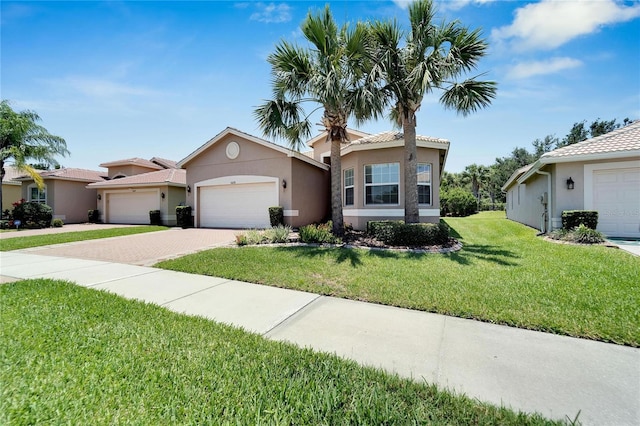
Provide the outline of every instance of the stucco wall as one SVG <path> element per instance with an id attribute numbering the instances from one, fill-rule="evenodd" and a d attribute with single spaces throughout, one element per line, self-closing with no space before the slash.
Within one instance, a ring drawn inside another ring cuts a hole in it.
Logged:
<path id="1" fill-rule="evenodd" d="M 547 189 L 547 176 L 537 174 L 524 184 L 514 184 L 509 190 L 506 195 L 506 212 L 507 218 L 524 224 L 540 230 L 542 225 L 542 215 L 544 212 L 544 206 L 539 199 Z"/>
<path id="2" fill-rule="evenodd" d="M 292 192 L 291 215 L 285 217 L 285 222 L 293 227 L 298 227 L 312 223 L 324 221 L 330 214 L 330 172 L 301 161 L 297 160 L 291 162 L 291 173 L 292 179 L 286 188 Z"/>
<path id="3" fill-rule="evenodd" d="M 349 223 L 356 229 L 365 229 L 367 221 L 374 220 L 396 220 L 404 218 L 404 147 L 396 147 L 352 152 L 342 157 L 342 167 L 343 171 L 342 178 L 344 180 L 344 170 L 354 168 L 354 206 L 343 206 L 343 211 L 345 223 Z M 365 205 L 364 166 L 372 164 L 380 164 L 382 163 L 399 163 L 400 167 L 399 184 L 399 202 L 395 205 Z M 419 206 L 421 210 L 438 211 L 431 215 L 420 215 L 420 221 L 434 223 L 439 222 L 439 187 L 440 183 L 439 150 L 428 148 L 418 148 L 418 163 L 431 163 L 431 204 Z M 375 211 L 371 214 L 367 214 L 366 210 Z M 342 185 L 344 191 L 344 181 Z"/>
<path id="4" fill-rule="evenodd" d="M 176 211 L 176 207 L 182 203 L 184 205 L 186 198 L 186 189 L 181 187 L 167 186 L 161 190 L 167 194 L 165 199 L 161 200 L 161 213 L 162 223 L 169 226 L 174 226 L 177 224 Z"/>
<path id="5" fill-rule="evenodd" d="M 2 210 L 13 210 L 13 203 L 19 201 L 22 197 L 22 190 L 20 185 L 7 184 L 3 183 L 2 186 Z"/>
<path id="6" fill-rule="evenodd" d="M 160 170 L 155 168 L 150 168 L 142 166 L 132 165 L 124 165 L 122 166 L 108 167 L 108 175 L 111 180 L 114 176 L 123 175 L 128 177 L 134 175 L 156 171 Z"/>
<path id="7" fill-rule="evenodd" d="M 94 189 L 86 189 L 87 182 L 82 182 L 57 179 L 45 179 L 47 195 L 47 203 L 53 210 L 53 217 L 62 219 L 65 224 L 88 222 L 88 210 L 97 208 L 97 191 Z M 25 200 L 29 200 L 29 186 L 35 183 L 32 179 L 29 181 L 24 181 L 22 187 L 22 196 Z"/>

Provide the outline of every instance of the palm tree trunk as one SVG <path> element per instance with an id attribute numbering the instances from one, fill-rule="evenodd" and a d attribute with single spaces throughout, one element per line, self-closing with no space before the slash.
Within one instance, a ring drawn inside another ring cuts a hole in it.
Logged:
<path id="1" fill-rule="evenodd" d="M 403 122 L 404 142 L 404 187 L 405 213 L 404 215 L 405 223 L 419 223 L 418 189 L 417 184 L 417 157 L 416 134 L 416 127 L 415 112 L 410 112 Z"/>
<path id="2" fill-rule="evenodd" d="M 342 205 L 342 184 L 341 179 L 342 175 L 341 164 L 341 145 L 342 141 L 338 136 L 337 140 L 332 138 L 331 143 L 331 152 L 330 156 L 331 160 L 331 199 L 332 221 L 333 222 L 332 229 L 333 234 L 340 237 L 344 235 L 344 227 Z"/>
<path id="3" fill-rule="evenodd" d="M 3 160 L 0 160 L 0 219 L 2 219 L 3 210 L 2 207 L 3 198 L 2 189 L 2 183 L 4 179 L 5 175 L 4 162 Z"/>

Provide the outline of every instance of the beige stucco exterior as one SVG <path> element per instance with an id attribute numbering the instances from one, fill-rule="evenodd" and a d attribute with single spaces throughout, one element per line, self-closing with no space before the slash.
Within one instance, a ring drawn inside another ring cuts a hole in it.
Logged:
<path id="1" fill-rule="evenodd" d="M 404 174 L 404 147 L 387 148 L 363 150 L 350 152 L 342 157 L 342 187 L 344 192 L 344 170 L 354 169 L 354 205 L 344 205 L 344 193 L 343 196 L 343 210 L 344 222 L 351 225 L 355 229 L 366 229 L 367 222 L 373 220 L 404 220 Z M 364 169 L 366 165 L 379 164 L 384 163 L 398 163 L 400 168 L 399 179 L 399 197 L 398 204 L 392 205 L 365 205 Z M 419 205 L 421 222 L 437 223 L 439 219 L 439 190 L 440 180 L 439 151 L 431 148 L 418 148 L 418 163 L 426 163 L 431 165 L 431 204 Z"/>
<path id="2" fill-rule="evenodd" d="M 113 166 L 108 167 L 108 173 L 109 179 L 113 179 L 115 177 L 128 177 L 145 173 L 156 171 L 161 168 L 151 168 L 139 165 L 131 164 L 127 165 Z"/>
<path id="3" fill-rule="evenodd" d="M 87 181 L 80 181 L 57 179 L 46 179 L 45 177 L 44 182 L 46 190 L 46 204 L 50 206 L 53 210 L 53 218 L 60 218 L 66 224 L 87 222 L 88 218 L 88 210 L 96 208 L 97 202 L 97 194 L 96 190 L 86 188 Z M 23 180 L 21 188 L 21 197 L 30 202 L 30 189 L 36 183 L 32 180 Z"/>
<path id="4" fill-rule="evenodd" d="M 288 153 L 282 147 L 272 146 L 267 142 L 261 143 L 244 136 L 238 132 L 229 132 L 220 136 L 203 147 L 196 155 L 181 162 L 181 166 L 187 170 L 187 185 L 192 191 L 187 193 L 186 204 L 194 207 L 195 226 L 200 226 L 199 215 L 198 189 L 213 179 L 232 177 L 236 180 L 241 176 L 245 182 L 251 182 L 252 178 L 257 181 L 262 178 L 269 178 L 278 182 L 278 204 L 283 208 L 285 215 L 285 223 L 293 227 L 297 227 L 326 219 L 329 198 L 328 189 L 329 175 L 328 168 L 317 164 L 310 164 L 314 161 L 301 158 L 301 154 Z M 237 143 L 238 149 L 237 157 L 231 159 L 227 154 L 227 148 L 231 142 Z M 286 187 L 281 183 L 286 181 Z"/>
<path id="5" fill-rule="evenodd" d="M 19 201 L 22 197 L 22 191 L 20 183 L 12 182 L 8 183 L 2 182 L 2 210 L 13 210 L 13 203 Z"/>

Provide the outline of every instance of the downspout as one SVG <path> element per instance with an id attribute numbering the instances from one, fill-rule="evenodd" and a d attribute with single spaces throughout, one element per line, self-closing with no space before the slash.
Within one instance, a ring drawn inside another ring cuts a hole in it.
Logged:
<path id="1" fill-rule="evenodd" d="M 547 188 L 548 186 L 547 193 L 547 211 L 548 225 L 546 231 L 548 234 L 552 229 L 552 203 L 551 180 L 551 173 L 543 171 L 537 170 L 536 173 L 547 176 Z"/>

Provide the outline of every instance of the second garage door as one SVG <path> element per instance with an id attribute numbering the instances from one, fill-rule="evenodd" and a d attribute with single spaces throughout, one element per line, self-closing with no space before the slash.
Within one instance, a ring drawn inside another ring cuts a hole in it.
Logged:
<path id="1" fill-rule="evenodd" d="M 640 237 L 640 168 L 630 168 L 626 169 L 598 170 L 593 172 L 593 208 L 599 212 L 598 229 L 608 236 L 617 237 Z"/>
<path id="2" fill-rule="evenodd" d="M 278 205 L 278 194 L 276 183 L 272 182 L 263 183 L 230 184 L 199 187 L 199 219 L 201 227 L 232 228 L 266 228 L 270 227 L 268 208 Z"/>
<path id="3" fill-rule="evenodd" d="M 135 192 L 111 193 L 107 194 L 107 216 L 106 220 L 108 223 L 127 224 L 150 224 L 149 210 L 160 210 L 160 205 L 159 196 L 157 191 L 137 191 Z"/>

